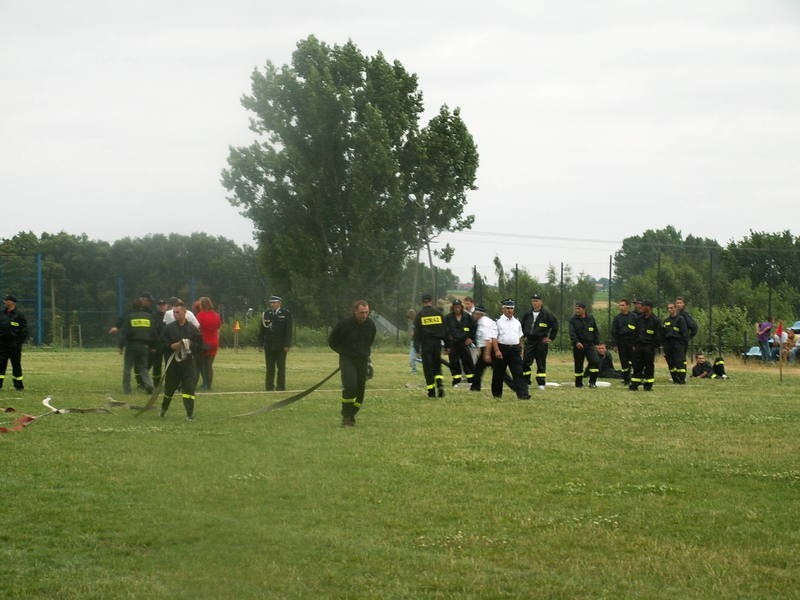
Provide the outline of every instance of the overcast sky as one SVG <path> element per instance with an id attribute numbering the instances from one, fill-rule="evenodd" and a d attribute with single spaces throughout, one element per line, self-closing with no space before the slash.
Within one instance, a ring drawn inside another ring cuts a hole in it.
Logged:
<path id="1" fill-rule="evenodd" d="M 0 239 L 24 231 L 80 234 L 106 241 L 155 233 L 203 231 L 253 245 L 252 225 L 229 204 L 219 180 L 231 145 L 248 145 L 253 139 L 239 98 L 250 90 L 250 73 L 268 60 L 287 65 L 297 42 L 312 34 L 332 46 L 351 40 L 368 56 L 380 51 L 418 75 L 429 119 L 443 103 L 458 107 L 479 148 L 478 190 L 471 194 L 468 212 L 477 215 L 472 231 L 442 237 L 457 248 L 450 268 L 466 279 L 473 265 L 490 274 L 495 253 L 509 270 L 516 264 L 541 278 L 548 264 L 566 263 L 595 276 L 607 275 L 609 257 L 626 237 L 671 224 L 684 233 L 728 242 L 758 231 L 797 231 L 800 209 L 800 0 L 547 1 L 483 2 L 300 0 L 279 3 L 254 0 L 155 2 L 0 0 L 0 194 L 3 204 Z"/>

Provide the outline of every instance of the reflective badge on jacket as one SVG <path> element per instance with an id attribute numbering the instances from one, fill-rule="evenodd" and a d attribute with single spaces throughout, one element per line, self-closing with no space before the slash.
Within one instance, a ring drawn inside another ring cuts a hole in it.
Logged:
<path id="1" fill-rule="evenodd" d="M 443 323 L 442 317 L 438 315 L 434 315 L 432 316 L 425 316 L 421 317 L 421 321 L 420 321 L 423 326 L 432 325 L 439 325 Z"/>
<path id="2" fill-rule="evenodd" d="M 151 326 L 151 322 L 149 319 L 141 318 L 135 318 L 130 320 L 130 325 L 135 328 L 140 327 L 148 328 Z"/>

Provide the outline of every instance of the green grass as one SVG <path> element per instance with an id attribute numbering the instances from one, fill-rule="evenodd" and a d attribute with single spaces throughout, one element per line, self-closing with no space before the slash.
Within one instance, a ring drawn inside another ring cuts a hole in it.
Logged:
<path id="1" fill-rule="evenodd" d="M 286 396 L 263 393 L 263 355 L 251 350 L 223 351 L 216 361 L 216 393 L 199 395 L 196 423 L 185 423 L 179 399 L 162 421 L 152 411 L 136 418 L 130 410 L 115 407 L 112 414 L 68 414 L 43 417 L 21 432 L 1 435 L 4 526 L 0 535 L 0 598 L 394 598 L 800 598 L 800 468 L 800 411 L 797 400 L 798 370 L 786 368 L 782 384 L 776 369 L 727 361 L 731 380 L 667 384 L 663 361 L 658 364 L 656 391 L 632 393 L 618 386 L 598 389 L 551 388 L 526 402 L 451 389 L 444 400 L 425 399 L 420 377 L 407 374 L 405 354 L 376 354 L 376 377 L 368 383 L 367 399 L 355 429 L 339 428 L 338 379 L 290 407 L 250 418 L 231 418 Z M 46 412 L 40 400 L 50 394 L 57 408 L 104 406 L 109 393 L 120 400 L 120 356 L 109 352 L 25 352 L 25 395 L 3 388 L 0 403 L 34 415 Z M 336 368 L 335 356 L 327 351 L 297 350 L 289 354 L 289 388 L 303 389 Z M 572 369 L 565 355 L 552 358 L 551 380 L 566 382 Z M 143 404 L 144 393 L 131 400 Z"/>

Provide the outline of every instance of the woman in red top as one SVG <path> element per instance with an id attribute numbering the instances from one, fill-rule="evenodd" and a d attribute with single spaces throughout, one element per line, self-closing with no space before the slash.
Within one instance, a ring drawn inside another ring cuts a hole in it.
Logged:
<path id="1" fill-rule="evenodd" d="M 198 360 L 199 373 L 202 379 L 201 389 L 210 390 L 212 385 L 213 375 L 213 364 L 219 345 L 219 331 L 221 324 L 221 319 L 219 314 L 214 309 L 213 302 L 207 297 L 202 297 L 198 299 L 199 307 L 199 311 L 195 314 L 200 324 L 200 332 L 202 336 L 204 344 L 204 348 L 202 353 Z"/>

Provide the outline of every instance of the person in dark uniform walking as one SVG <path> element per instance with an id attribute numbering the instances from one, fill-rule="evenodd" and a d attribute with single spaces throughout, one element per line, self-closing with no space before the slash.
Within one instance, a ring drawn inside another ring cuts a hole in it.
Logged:
<path id="1" fill-rule="evenodd" d="M 543 302 L 540 294 L 532 294 L 531 299 L 531 309 L 520 320 L 525 340 L 523 359 L 523 375 L 530 386 L 531 381 L 532 367 L 535 360 L 536 366 L 535 380 L 539 390 L 545 390 L 546 380 L 546 366 L 550 342 L 556 338 L 558 331 L 558 322 L 554 314 L 543 306 Z"/>
<path id="2" fill-rule="evenodd" d="M 164 374 L 164 393 L 160 415 L 164 417 L 170 405 L 172 397 L 176 390 L 180 388 L 185 409 L 187 421 L 194 421 L 195 398 L 195 390 L 198 378 L 197 374 L 196 357 L 202 352 L 203 340 L 198 328 L 186 319 L 186 307 L 183 301 L 178 299 L 173 306 L 174 320 L 165 326 L 162 336 L 162 341 L 174 355 Z"/>
<path id="3" fill-rule="evenodd" d="M 593 315 L 587 314 L 585 303 L 575 303 L 575 311 L 569 322 L 569 335 L 573 350 L 575 387 L 583 387 L 584 367 L 584 360 L 588 361 L 589 377 L 589 388 L 597 388 L 596 382 L 599 372 L 600 359 L 595 347 L 599 342 L 599 330 Z"/>
<path id="4" fill-rule="evenodd" d="M 126 315 L 119 330 L 118 348 L 120 353 L 124 352 L 122 381 L 123 393 L 131 395 L 131 368 L 135 371 L 137 379 L 148 394 L 152 394 L 154 385 L 148 370 L 148 361 L 150 354 L 150 349 L 154 342 L 154 335 L 155 329 L 151 312 L 144 309 L 141 299 L 137 298 L 133 303 L 131 312 Z"/>
<path id="5" fill-rule="evenodd" d="M 330 348 L 339 355 L 339 365 L 342 384 L 341 414 L 343 427 L 355 427 L 355 417 L 364 403 L 366 383 L 370 362 L 371 347 L 376 335 L 376 326 L 369 317 L 370 309 L 366 300 L 357 300 L 353 305 L 352 315 L 338 323 L 330 333 L 328 341 Z"/>
<path id="6" fill-rule="evenodd" d="M 416 316 L 414 334 L 415 349 L 421 355 L 428 397 L 444 397 L 443 377 L 441 371 L 441 356 L 442 344 L 446 336 L 443 317 L 440 311 L 433 307 L 431 294 L 424 294 L 422 298 L 422 307 Z"/>
<path id="7" fill-rule="evenodd" d="M 632 369 L 629 390 L 637 391 L 640 384 L 645 391 L 651 391 L 654 385 L 655 353 L 660 343 L 660 334 L 661 324 L 658 318 L 652 313 L 653 303 L 648 300 L 642 300 L 635 322 L 636 331 L 633 344 Z"/>
<path id="8" fill-rule="evenodd" d="M 474 371 L 474 367 L 469 347 L 473 344 L 475 332 L 475 324 L 471 316 L 466 314 L 461 300 L 456 299 L 452 303 L 450 312 L 444 318 L 444 324 L 446 332 L 446 346 L 448 350 L 448 357 L 452 379 L 452 385 L 456 386 L 463 382 L 461 377 L 465 377 L 467 383 L 471 384 Z"/>
<path id="9" fill-rule="evenodd" d="M 8 294 L 3 298 L 4 307 L 0 315 L 0 389 L 3 385 L 8 362 L 11 361 L 13 386 L 17 390 L 24 390 L 21 356 L 22 345 L 28 338 L 27 321 L 25 315 L 17 309 L 17 297 L 12 294 Z"/>
<path id="10" fill-rule="evenodd" d="M 291 313 L 286 309 L 282 307 L 282 298 L 274 295 L 269 298 L 270 309 L 263 313 L 259 337 L 261 345 L 264 351 L 266 367 L 265 386 L 266 391 L 282 391 L 286 389 L 286 356 L 291 345 L 293 324 Z"/>
<path id="11" fill-rule="evenodd" d="M 637 317 L 637 313 L 631 311 L 629 301 L 625 298 L 621 298 L 618 303 L 619 313 L 614 317 L 611 327 L 611 333 L 612 341 L 617 350 L 619 356 L 622 375 L 625 385 L 629 385 L 632 362 L 633 345 L 636 337 L 636 330 L 635 321 Z"/>
<path id="12" fill-rule="evenodd" d="M 524 400 L 530 399 L 527 381 L 523 375 L 523 366 L 520 342 L 524 336 L 520 322 L 514 315 L 515 301 L 511 299 L 502 300 L 502 315 L 496 320 L 497 328 L 497 352 L 492 362 L 493 375 L 491 389 L 494 398 L 501 398 L 503 393 L 503 386 L 506 381 L 506 369 L 511 372 L 511 386 L 519 399 Z"/>

